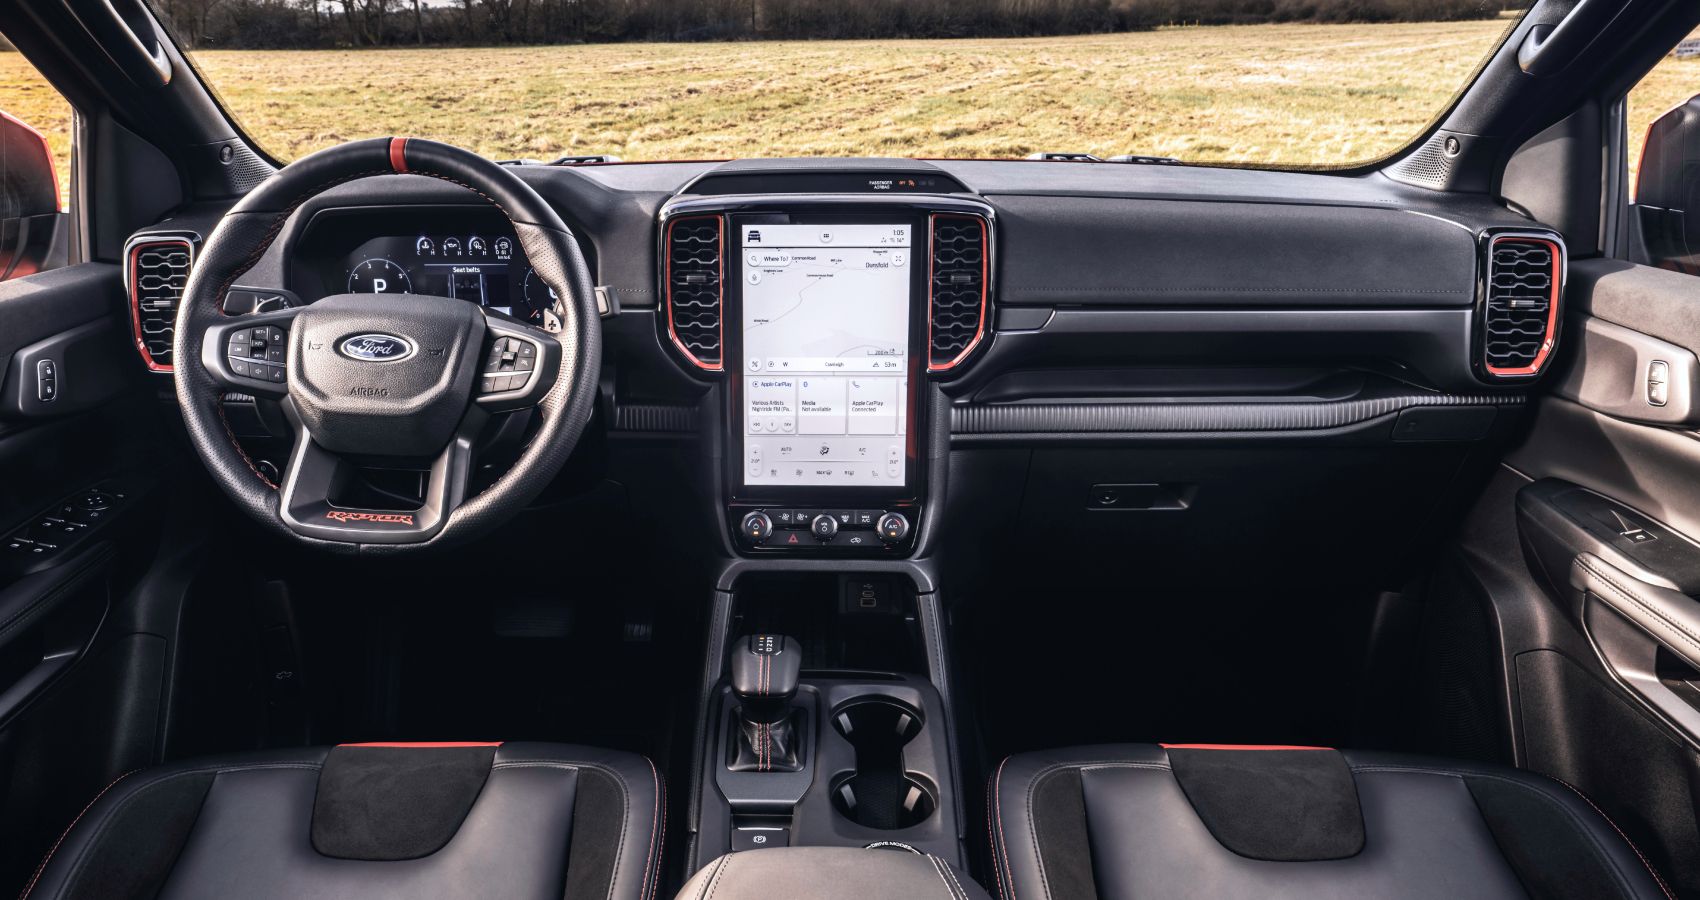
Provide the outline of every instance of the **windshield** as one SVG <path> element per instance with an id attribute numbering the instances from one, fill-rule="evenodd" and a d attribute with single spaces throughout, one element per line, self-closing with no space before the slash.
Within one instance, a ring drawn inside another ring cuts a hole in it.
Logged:
<path id="1" fill-rule="evenodd" d="M 1185 161 L 1279 167 L 1347 167 L 1383 158 L 1415 139 L 1448 105 L 1520 16 L 1496 0 L 1323 0 L 1290 4 L 1260 0 L 516 0 L 304 0 L 155 0 L 182 45 L 243 130 L 272 156 L 285 161 L 347 140 L 392 134 L 456 143 L 495 159 L 606 155 L 632 161 L 828 155 L 933 158 L 1018 158 L 1042 152 L 1167 156 Z M 1348 17 L 1429 21 L 1328 22 Z M 1310 21 L 1270 22 L 1299 13 Z"/>

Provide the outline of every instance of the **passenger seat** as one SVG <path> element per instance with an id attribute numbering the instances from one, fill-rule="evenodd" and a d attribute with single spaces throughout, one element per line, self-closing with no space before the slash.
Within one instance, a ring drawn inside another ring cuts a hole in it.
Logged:
<path id="1" fill-rule="evenodd" d="M 654 900 L 658 886 L 664 805 L 660 776 L 646 759 L 627 753 L 544 743 L 432 743 L 424 744 L 362 744 L 244 754 L 173 764 L 122 776 L 88 804 L 27 884 L 20 900 L 286 900 L 356 897 L 373 900 Z"/>
<path id="2" fill-rule="evenodd" d="M 1200 745 L 1117 745 L 1017 755 L 997 767 L 990 784 L 989 813 L 997 887 L 1004 900 L 1130 900 L 1134 898 L 1360 898 L 1462 900 L 1481 898 L 1648 898 L 1670 900 L 1673 894 L 1626 837 L 1584 796 L 1564 784 L 1532 773 L 1491 765 L 1319 748 Z"/>

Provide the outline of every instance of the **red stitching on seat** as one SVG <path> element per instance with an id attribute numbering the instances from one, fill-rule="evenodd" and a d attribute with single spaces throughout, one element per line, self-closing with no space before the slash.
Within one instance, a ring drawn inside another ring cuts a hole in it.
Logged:
<path id="1" fill-rule="evenodd" d="M 1611 817 L 1590 798 L 1576 787 L 1567 782 L 1552 776 L 1545 776 L 1569 789 L 1589 806 L 1610 825 L 1635 854 L 1669 900 L 1676 900 L 1675 895 L 1643 853 Z"/>
<path id="2" fill-rule="evenodd" d="M 1004 869 L 1009 867 L 1008 861 L 1007 844 L 1004 838 L 1001 811 L 1001 777 L 1010 757 L 1006 757 L 1000 764 L 994 778 L 992 803 L 988 803 L 988 831 L 992 833 L 994 871 L 1000 896 L 1006 900 L 1015 900 L 1012 868 L 1009 869 L 1009 883 L 1006 891 L 1004 877 Z M 995 809 L 996 831 L 992 832 L 992 822 Z M 1003 862 L 1003 867 L 998 866 L 1000 855 Z"/>
<path id="3" fill-rule="evenodd" d="M 664 814 L 661 783 L 653 761 L 644 756 L 646 763 L 650 766 L 655 790 L 655 807 L 652 811 L 652 820 L 649 851 L 646 855 L 644 875 L 640 884 L 640 900 L 649 900 L 654 893 L 650 875 L 652 857 L 654 862 L 655 884 L 658 885 L 660 874 L 660 852 L 657 846 L 657 819 Z M 664 839 L 664 818 L 661 835 Z"/>
<path id="4" fill-rule="evenodd" d="M 458 748 L 499 747 L 504 742 L 357 742 L 337 744 L 340 747 L 397 748 Z"/>
<path id="5" fill-rule="evenodd" d="M 102 797 L 121 781 L 140 770 L 132 769 L 120 775 L 99 792 L 78 814 L 55 842 L 34 872 L 28 884 L 19 896 L 21 900 L 28 897 L 33 891 L 54 855 L 79 822 Z"/>
<path id="6" fill-rule="evenodd" d="M 1316 746 L 1296 745 L 1252 745 L 1218 744 L 1203 743 L 1189 744 L 1182 743 L 1178 744 L 1160 743 L 1159 746 L 1166 750 L 1175 749 L 1216 750 L 1269 751 L 1287 751 L 1332 750 L 1333 748 Z"/>

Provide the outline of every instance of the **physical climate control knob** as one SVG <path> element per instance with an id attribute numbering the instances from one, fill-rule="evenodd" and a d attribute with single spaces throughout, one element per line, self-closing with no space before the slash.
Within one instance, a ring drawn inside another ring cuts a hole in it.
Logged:
<path id="1" fill-rule="evenodd" d="M 812 534 L 821 541 L 829 541 L 838 534 L 839 524 L 835 517 L 823 514 L 815 517 L 811 522 L 810 529 Z"/>
<path id="2" fill-rule="evenodd" d="M 741 529 L 744 536 L 756 544 L 765 543 L 771 536 L 773 532 L 773 523 L 770 517 L 764 512 L 756 511 L 750 513 L 743 518 L 741 525 Z"/>
<path id="3" fill-rule="evenodd" d="M 901 513 L 891 512 L 881 517 L 876 527 L 876 531 L 883 542 L 890 544 L 902 541 L 908 534 L 910 530 L 910 523 Z"/>

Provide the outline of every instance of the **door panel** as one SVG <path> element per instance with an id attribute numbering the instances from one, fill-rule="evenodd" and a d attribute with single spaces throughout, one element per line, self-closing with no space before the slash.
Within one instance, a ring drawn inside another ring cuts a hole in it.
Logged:
<path id="1" fill-rule="evenodd" d="M 125 342 L 124 296 L 117 265 L 88 263 L 0 283 L 0 458 L 0 536 L 5 536 L 58 499 L 89 486 L 109 471 L 146 464 L 138 446 L 152 443 L 143 413 L 151 403 L 151 389 Z"/>
<path id="2" fill-rule="evenodd" d="M 9 786 L 0 795 L 0 883 L 21 884 L 47 843 L 115 772 L 149 762 L 153 751 L 163 639 L 123 625 L 122 605 L 152 556 L 158 527 L 143 527 L 150 487 L 163 475 L 157 392 L 164 382 L 144 371 L 127 343 L 128 322 L 118 265 L 87 263 L 0 282 L 0 782 Z M 91 488 L 103 488 L 111 503 L 86 495 Z"/>
<path id="3" fill-rule="evenodd" d="M 1582 631 L 1613 681 L 1688 743 L 1700 749 L 1700 691 L 1692 682 L 1700 681 L 1700 603 L 1691 596 L 1700 592 L 1700 546 L 1666 525 L 1595 492 L 1553 479 L 1544 479 L 1522 488 L 1517 499 L 1518 527 L 1528 561 L 1547 592 Z"/>
<path id="4" fill-rule="evenodd" d="M 1507 695 L 1511 702 L 1518 763 L 1577 785 L 1612 816 L 1686 896 L 1700 892 L 1700 634 L 1700 442 L 1700 278 L 1613 260 L 1585 260 L 1571 264 L 1568 359 L 1539 403 L 1528 435 L 1506 460 L 1508 475 L 1519 480 L 1512 518 L 1532 591 L 1485 591 L 1500 629 Z"/>

